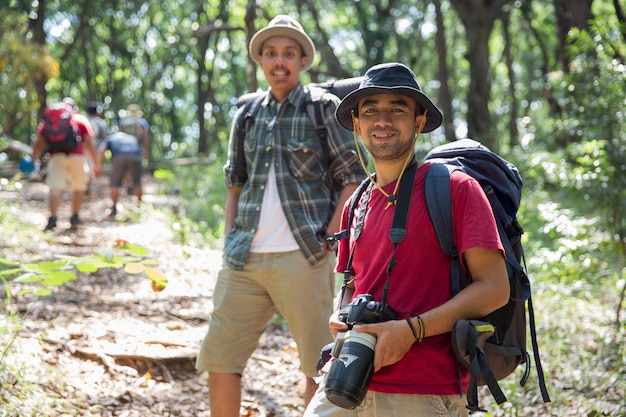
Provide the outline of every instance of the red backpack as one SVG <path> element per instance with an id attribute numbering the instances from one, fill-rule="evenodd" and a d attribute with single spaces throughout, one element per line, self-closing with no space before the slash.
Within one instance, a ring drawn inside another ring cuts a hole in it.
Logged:
<path id="1" fill-rule="evenodd" d="M 46 108 L 43 114 L 44 126 L 42 133 L 47 142 L 49 151 L 62 151 L 67 153 L 76 147 L 80 143 L 81 138 L 77 130 L 71 123 L 73 112 L 65 103 L 60 102 L 51 105 Z"/>

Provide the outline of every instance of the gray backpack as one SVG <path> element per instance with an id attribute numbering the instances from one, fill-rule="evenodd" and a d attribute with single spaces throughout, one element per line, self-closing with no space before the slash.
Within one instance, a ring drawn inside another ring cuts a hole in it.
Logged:
<path id="1" fill-rule="evenodd" d="M 123 118 L 119 122 L 119 130 L 123 132 L 131 135 L 137 138 L 140 144 L 142 143 L 143 134 L 144 130 L 143 126 L 139 117 L 135 116 L 128 116 Z"/>

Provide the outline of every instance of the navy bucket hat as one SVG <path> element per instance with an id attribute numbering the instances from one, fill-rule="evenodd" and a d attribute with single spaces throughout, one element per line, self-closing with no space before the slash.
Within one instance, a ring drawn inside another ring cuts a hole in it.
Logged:
<path id="1" fill-rule="evenodd" d="M 359 101 L 365 97 L 377 94 L 399 94 L 413 98 L 422 108 L 427 109 L 426 122 L 422 131 L 424 133 L 433 131 L 442 124 L 443 116 L 441 112 L 422 91 L 412 70 L 400 63 L 386 63 L 373 66 L 366 72 L 362 81 L 357 89 L 345 96 L 336 110 L 336 118 L 340 125 L 349 131 L 354 129 L 351 115 L 352 111 L 356 112 Z"/>

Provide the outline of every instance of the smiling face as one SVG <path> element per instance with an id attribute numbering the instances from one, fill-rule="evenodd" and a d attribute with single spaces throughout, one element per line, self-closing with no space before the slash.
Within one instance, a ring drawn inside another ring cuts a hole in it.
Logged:
<path id="1" fill-rule="evenodd" d="M 265 41 L 262 47 L 259 62 L 272 91 L 272 95 L 280 102 L 296 87 L 299 81 L 299 76 L 306 63 L 306 58 L 303 54 L 302 48 L 300 44 L 292 38 L 282 37 L 272 37 Z"/>
<path id="2" fill-rule="evenodd" d="M 375 162 L 404 162 L 409 154 L 413 152 L 414 138 L 424 117 L 421 115 L 417 116 L 417 104 L 413 99 L 407 96 L 395 94 L 376 94 L 360 99 L 358 106 L 358 116 L 354 116 L 356 129 Z"/>

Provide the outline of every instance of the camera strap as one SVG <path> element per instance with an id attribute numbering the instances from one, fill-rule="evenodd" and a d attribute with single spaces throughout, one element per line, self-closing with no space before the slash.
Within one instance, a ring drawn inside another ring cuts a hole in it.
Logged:
<path id="1" fill-rule="evenodd" d="M 418 163 L 414 156 L 405 173 L 400 180 L 399 190 L 397 198 L 392 226 L 389 232 L 389 237 L 393 244 L 393 251 L 386 271 L 387 275 L 382 297 L 381 304 L 386 306 L 386 302 L 392 268 L 398 263 L 395 260 L 395 255 L 398 244 L 402 242 L 406 236 L 406 224 L 413 188 L 414 181 Z"/>
<path id="2" fill-rule="evenodd" d="M 390 239 L 393 244 L 393 251 L 386 271 L 387 277 L 383 292 L 382 305 L 386 305 L 386 301 L 388 290 L 391 272 L 396 263 L 395 258 L 396 249 L 399 243 L 403 241 L 406 236 L 406 224 L 416 171 L 418 165 L 414 156 L 406 170 L 400 181 L 398 196 L 395 206 L 394 218 L 389 234 Z M 352 238 L 353 243 L 346 269 L 344 273 L 344 278 L 341 289 L 341 296 L 339 300 L 340 307 L 347 286 L 351 278 L 352 264 L 356 243 L 362 232 L 366 210 L 373 187 L 371 180 L 365 190 L 358 190 L 352 203 L 349 212 L 350 217 L 354 216 L 354 212 L 362 195 L 362 201 L 358 211 L 354 232 Z"/>
<path id="3" fill-rule="evenodd" d="M 344 277 L 341 289 L 341 296 L 338 301 L 338 309 L 340 308 L 346 288 L 350 281 L 351 277 L 352 265 L 356 244 L 356 242 L 360 236 L 363 228 L 364 219 L 367 205 L 369 201 L 373 185 L 371 181 L 367 180 L 361 183 L 361 185 L 355 194 L 350 206 L 349 217 L 347 232 L 347 236 L 343 236 L 342 238 L 349 237 L 350 225 L 353 216 L 359 201 L 362 197 L 361 207 L 359 208 L 357 221 L 355 225 L 355 229 L 352 237 L 353 243 L 348 260 L 347 266 L 344 272 Z"/>

